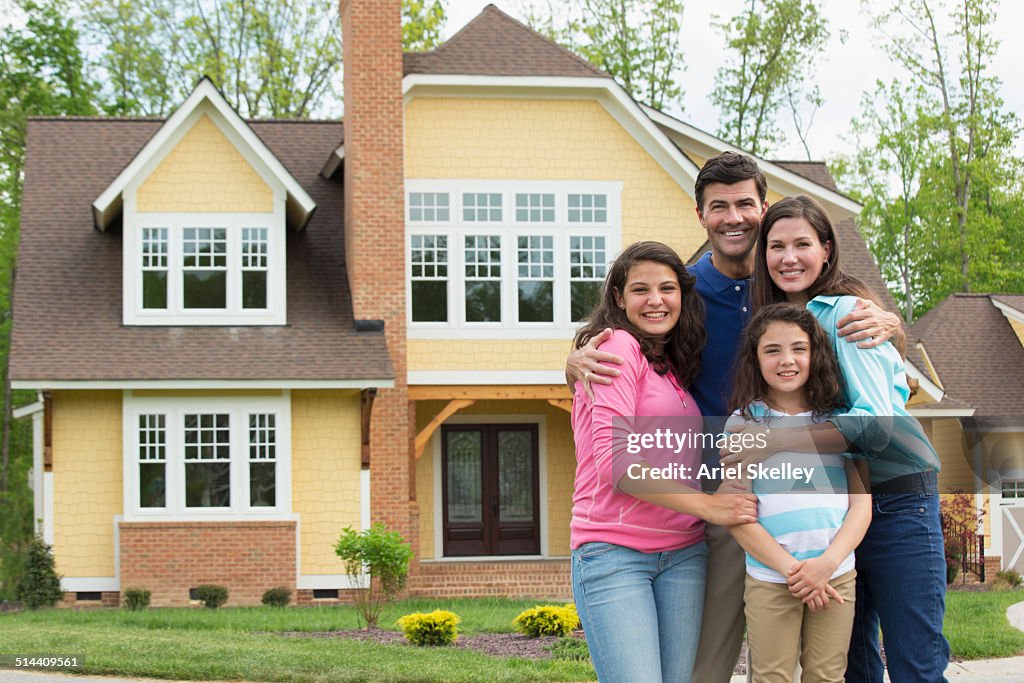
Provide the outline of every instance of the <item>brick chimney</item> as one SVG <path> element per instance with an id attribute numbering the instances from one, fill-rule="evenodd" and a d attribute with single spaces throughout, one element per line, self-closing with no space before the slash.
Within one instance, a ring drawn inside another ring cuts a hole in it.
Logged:
<path id="1" fill-rule="evenodd" d="M 373 403 L 370 436 L 371 517 L 398 531 L 418 550 L 418 524 L 414 500 L 415 462 L 411 446 L 413 423 L 406 382 L 406 314 L 405 291 L 403 116 L 401 0 L 340 0 L 343 35 L 344 82 L 344 206 L 346 266 L 355 320 L 384 320 L 388 348 L 395 373 L 395 389 L 381 390 Z"/>

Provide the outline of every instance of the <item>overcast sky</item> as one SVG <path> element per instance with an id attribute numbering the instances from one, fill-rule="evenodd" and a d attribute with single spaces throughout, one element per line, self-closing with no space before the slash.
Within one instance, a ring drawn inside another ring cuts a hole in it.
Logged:
<path id="1" fill-rule="evenodd" d="M 890 80 L 899 70 L 890 63 L 881 48 L 880 38 L 868 22 L 868 13 L 863 12 L 857 0 L 822 0 L 822 10 L 832 32 L 831 46 L 819 62 L 815 78 L 826 102 L 816 116 L 808 139 L 812 154 L 820 159 L 851 150 L 851 145 L 841 138 L 847 134 L 851 116 L 859 112 L 862 92 L 873 90 L 876 79 Z M 686 0 L 681 38 L 687 69 L 681 76 L 685 93 L 682 112 L 668 110 L 691 124 L 713 134 L 717 129 L 717 111 L 708 99 L 715 73 L 723 61 L 719 51 L 722 35 L 710 25 L 713 12 L 726 18 L 740 12 L 747 3 L 743 0 Z M 1021 74 L 1024 63 L 1024 44 L 1019 35 L 1024 19 L 1024 3 L 1014 0 L 1000 0 L 995 32 L 1001 44 L 992 72 L 1002 80 L 1002 95 L 1008 107 L 1020 116 L 1024 113 L 1024 80 Z M 448 21 L 444 37 L 449 36 L 468 22 L 488 4 L 488 0 L 448 0 Z M 805 159 L 804 151 L 794 136 L 793 143 L 778 150 L 774 158 Z M 494 4 L 511 15 L 518 16 L 519 0 L 492 0 Z M 841 45 L 837 37 L 842 28 L 849 35 L 846 43 Z M 879 9 L 891 5 L 887 0 L 871 0 Z"/>

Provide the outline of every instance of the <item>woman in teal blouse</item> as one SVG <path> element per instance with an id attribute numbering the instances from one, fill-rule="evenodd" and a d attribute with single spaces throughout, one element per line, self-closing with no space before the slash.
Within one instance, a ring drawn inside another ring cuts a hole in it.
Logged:
<path id="1" fill-rule="evenodd" d="M 852 310 L 858 298 L 879 299 L 863 282 L 842 272 L 835 230 L 824 208 L 807 196 L 786 197 L 769 208 L 761 224 L 751 294 L 753 310 L 769 303 L 786 301 L 808 307 L 831 337 L 844 377 L 846 410 L 831 421 L 835 427 L 813 437 L 823 451 L 859 450 L 869 460 L 873 505 L 871 526 L 856 553 L 857 586 L 854 630 L 848 657 L 847 682 L 881 683 L 883 672 L 878 635 L 880 626 L 886 645 L 886 664 L 893 683 L 943 681 L 950 650 L 942 632 L 945 603 L 945 558 L 938 504 L 937 475 L 940 461 L 918 422 L 905 410 L 909 392 L 903 358 L 890 342 L 868 349 L 838 341 L 836 322 Z M 791 590 L 798 596 L 804 583 L 799 568 L 789 579 Z"/>

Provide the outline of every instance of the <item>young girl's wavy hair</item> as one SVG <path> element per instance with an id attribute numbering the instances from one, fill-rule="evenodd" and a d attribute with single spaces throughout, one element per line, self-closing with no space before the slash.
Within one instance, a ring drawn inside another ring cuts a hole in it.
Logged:
<path id="1" fill-rule="evenodd" d="M 627 330 L 639 343 L 641 351 L 656 372 L 662 376 L 672 370 L 682 387 L 688 388 L 696 377 L 700 368 L 700 355 L 705 343 L 704 303 L 694 290 L 696 279 L 687 270 L 677 253 L 670 246 L 654 241 L 641 241 L 628 246 L 609 267 L 599 303 L 577 332 L 574 341 L 574 348 L 579 348 L 606 328 Z M 662 355 L 656 352 L 658 340 L 636 328 L 628 319 L 625 312 L 618 306 L 617 295 L 624 295 L 630 268 L 643 261 L 660 263 L 672 269 L 677 276 L 681 292 L 681 312 L 676 328 L 666 337 Z"/>
<path id="2" fill-rule="evenodd" d="M 794 324 L 806 333 L 810 341 L 810 361 L 809 376 L 804 386 L 805 398 L 816 419 L 826 416 L 844 407 L 842 396 L 843 388 L 842 374 L 828 335 L 811 312 L 802 307 L 786 303 L 776 303 L 764 306 L 752 317 L 741 337 L 735 368 L 734 390 L 729 403 L 730 412 L 739 411 L 746 420 L 757 420 L 750 410 L 751 404 L 758 400 L 766 400 L 769 390 L 762 374 L 758 358 L 758 344 L 769 326 L 776 322 Z"/>

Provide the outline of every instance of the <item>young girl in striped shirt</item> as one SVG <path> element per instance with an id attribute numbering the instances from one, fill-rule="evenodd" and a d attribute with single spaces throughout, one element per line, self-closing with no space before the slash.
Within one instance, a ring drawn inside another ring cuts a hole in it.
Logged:
<path id="1" fill-rule="evenodd" d="M 870 496 L 865 494 L 866 467 L 840 454 L 777 452 L 762 463 L 749 480 L 758 499 L 758 523 L 729 528 L 746 552 L 747 575 L 744 595 L 753 683 L 790 682 L 799 656 L 804 681 L 843 682 L 854 616 L 855 576 L 853 551 L 867 531 L 871 515 Z M 767 428 L 805 426 L 808 430 L 842 408 L 842 377 L 828 337 L 811 312 L 789 303 L 764 306 L 750 322 L 741 341 L 730 408 L 736 411 L 730 423 L 757 423 Z M 774 472 L 783 478 L 756 475 Z"/>

